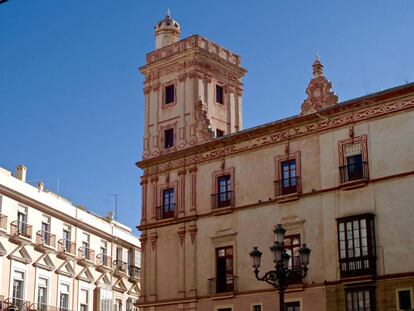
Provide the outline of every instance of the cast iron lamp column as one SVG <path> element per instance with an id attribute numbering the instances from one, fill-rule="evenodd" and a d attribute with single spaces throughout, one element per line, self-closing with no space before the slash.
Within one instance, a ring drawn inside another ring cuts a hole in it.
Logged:
<path id="1" fill-rule="evenodd" d="M 272 246 L 270 247 L 275 265 L 275 270 L 268 271 L 263 276 L 259 277 L 259 271 L 262 252 L 258 251 L 258 247 L 254 247 L 250 254 L 252 258 L 253 262 L 254 273 L 257 280 L 266 282 L 276 288 L 279 294 L 279 311 L 285 311 L 284 297 L 284 293 L 288 286 L 290 280 L 301 278 L 301 279 L 305 278 L 307 274 L 310 254 L 311 250 L 303 244 L 299 251 L 300 257 L 300 266 L 294 267 L 293 263 L 291 269 L 289 269 L 289 262 L 290 256 L 284 247 L 284 239 L 286 230 L 279 223 L 273 231 L 275 235 L 276 240 Z"/>

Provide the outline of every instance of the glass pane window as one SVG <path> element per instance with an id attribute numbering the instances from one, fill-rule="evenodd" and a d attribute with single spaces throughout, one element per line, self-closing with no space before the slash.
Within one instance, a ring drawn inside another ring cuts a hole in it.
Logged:
<path id="1" fill-rule="evenodd" d="M 24 272 L 16 271 L 14 273 L 13 286 L 12 297 L 13 303 L 15 303 L 20 308 L 23 303 L 24 295 Z"/>
<path id="2" fill-rule="evenodd" d="M 231 175 L 222 175 L 224 176 L 219 176 L 217 180 L 217 207 L 222 207 L 231 205 L 232 188 Z"/>
<path id="3" fill-rule="evenodd" d="M 48 279 L 44 278 L 39 278 L 38 283 L 38 290 L 37 303 L 41 305 L 47 305 Z"/>
<path id="4" fill-rule="evenodd" d="M 171 128 L 164 131 L 164 147 L 165 149 L 170 148 L 174 146 L 174 130 Z"/>
<path id="5" fill-rule="evenodd" d="M 342 277 L 347 276 L 370 274 L 376 274 L 375 247 L 374 220 L 373 215 L 362 215 L 358 216 L 338 219 L 338 245 L 341 275 Z"/>
<path id="6" fill-rule="evenodd" d="M 163 190 L 162 194 L 163 198 L 162 207 L 163 218 L 169 218 L 174 216 L 175 206 L 175 193 L 174 188 L 168 188 Z"/>
<path id="7" fill-rule="evenodd" d="M 413 307 L 412 305 L 411 296 L 411 291 L 409 290 L 399 290 L 398 293 L 398 310 L 404 310 L 402 311 L 409 310 L 411 311 Z"/>
<path id="8" fill-rule="evenodd" d="M 346 311 L 371 311 L 375 310 L 375 293 L 374 288 L 357 288 L 355 289 L 351 289 L 347 290 L 345 295 L 346 301 Z"/>
<path id="9" fill-rule="evenodd" d="M 298 301 L 294 302 L 291 302 L 285 303 L 285 307 L 286 311 L 300 311 L 300 302 Z"/>
<path id="10" fill-rule="evenodd" d="M 233 291 L 234 287 L 233 264 L 233 249 L 230 245 L 230 247 L 225 247 L 216 249 L 216 289 L 217 293 Z"/>
<path id="11" fill-rule="evenodd" d="M 223 88 L 223 87 L 219 85 L 216 85 L 216 102 L 222 104 L 224 103 L 224 98 L 223 93 L 224 95 Z"/>
<path id="12" fill-rule="evenodd" d="M 362 158 L 362 154 L 358 154 L 346 157 L 347 169 L 348 180 L 350 181 L 362 179 L 363 177 L 363 169 Z"/>
<path id="13" fill-rule="evenodd" d="M 282 179 L 281 183 L 282 189 L 282 194 L 288 194 L 293 193 L 297 191 L 296 187 L 297 183 L 296 161 L 295 159 L 291 159 L 286 161 L 281 162 L 281 171 Z"/>
<path id="14" fill-rule="evenodd" d="M 174 84 L 173 84 L 165 87 L 164 92 L 165 90 L 165 102 L 163 103 L 168 104 L 173 103 L 175 99 L 175 91 Z"/>

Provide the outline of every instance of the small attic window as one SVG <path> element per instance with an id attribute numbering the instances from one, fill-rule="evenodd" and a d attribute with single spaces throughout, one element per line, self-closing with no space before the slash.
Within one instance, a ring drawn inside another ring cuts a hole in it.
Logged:
<path id="1" fill-rule="evenodd" d="M 167 25 L 170 26 L 172 24 L 169 22 L 167 22 Z"/>

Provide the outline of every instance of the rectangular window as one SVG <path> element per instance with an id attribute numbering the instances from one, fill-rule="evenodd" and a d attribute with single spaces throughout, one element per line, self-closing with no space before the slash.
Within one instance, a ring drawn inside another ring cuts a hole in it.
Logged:
<path id="1" fill-rule="evenodd" d="M 300 311 L 300 302 L 298 301 L 294 301 L 296 302 L 289 302 L 285 303 L 285 307 L 286 311 Z"/>
<path id="2" fill-rule="evenodd" d="M 48 289 L 48 279 L 44 278 L 39 278 L 38 285 L 38 293 L 37 297 L 38 309 L 41 310 L 46 310 L 47 303 Z"/>
<path id="3" fill-rule="evenodd" d="M 89 291 L 85 289 L 81 289 L 80 292 L 80 298 L 79 296 L 80 302 L 80 311 L 88 311 L 89 299 Z"/>
<path id="4" fill-rule="evenodd" d="M 230 292 L 234 290 L 234 286 L 233 263 L 233 246 L 218 248 L 216 250 L 216 293 Z"/>
<path id="5" fill-rule="evenodd" d="M 174 146 L 174 132 L 173 128 L 171 128 L 164 131 L 164 148 L 166 149 L 170 148 Z"/>
<path id="6" fill-rule="evenodd" d="M 224 104 L 224 96 L 223 87 L 219 85 L 216 85 L 216 102 L 222 104 Z"/>
<path id="7" fill-rule="evenodd" d="M 91 259 L 90 256 L 90 235 L 84 232 L 83 231 L 82 238 L 82 252 L 85 259 Z"/>
<path id="8" fill-rule="evenodd" d="M 291 159 L 286 161 L 281 162 L 281 170 L 282 178 L 281 185 L 282 195 L 290 194 L 293 193 L 297 192 L 297 184 L 296 165 L 296 161 L 295 159 Z"/>
<path id="9" fill-rule="evenodd" d="M 364 275 L 376 275 L 376 249 L 374 223 L 374 215 L 369 214 L 355 216 L 337 219 L 338 225 L 338 244 L 341 277 Z"/>
<path id="10" fill-rule="evenodd" d="M 18 234 L 21 235 L 25 236 L 28 234 L 27 217 L 26 213 L 21 211 L 18 211 L 17 220 L 17 226 Z"/>
<path id="11" fill-rule="evenodd" d="M 69 285 L 65 284 L 61 284 L 59 306 L 59 311 L 65 311 L 69 309 Z"/>
<path id="12" fill-rule="evenodd" d="M 41 231 L 41 236 L 43 241 L 46 245 L 50 245 L 50 217 L 44 215 L 42 216 Z"/>
<path id="13" fill-rule="evenodd" d="M 63 246 L 66 252 L 71 252 L 71 228 L 68 226 L 64 226 L 63 233 Z"/>
<path id="14" fill-rule="evenodd" d="M 220 130 L 221 129 L 216 129 L 216 138 L 219 138 L 224 136 L 224 131 Z"/>
<path id="15" fill-rule="evenodd" d="M 232 202 L 231 201 L 232 196 L 231 179 L 231 175 L 222 175 L 224 176 L 219 176 L 217 180 L 217 207 L 223 207 L 230 206 Z"/>
<path id="16" fill-rule="evenodd" d="M 175 89 L 174 84 L 172 84 L 167 86 L 166 86 L 164 90 L 165 94 L 165 99 L 164 104 L 166 105 L 174 102 L 175 100 Z"/>
<path id="17" fill-rule="evenodd" d="M 115 310 L 118 311 L 122 311 L 122 301 L 123 300 L 117 299 L 115 301 Z"/>
<path id="18" fill-rule="evenodd" d="M 347 174 L 348 180 L 346 181 L 353 181 L 363 179 L 363 169 L 362 154 L 358 154 L 357 155 L 347 156 L 346 158 L 347 170 Z"/>
<path id="19" fill-rule="evenodd" d="M 256 304 L 252 306 L 252 311 L 262 311 L 262 305 L 258 304 Z"/>
<path id="20" fill-rule="evenodd" d="M 397 292 L 397 296 L 398 302 L 397 300 L 398 311 L 409 311 L 413 310 L 412 291 L 411 289 L 399 289 Z"/>
<path id="21" fill-rule="evenodd" d="M 291 235 L 285 236 L 284 242 L 284 246 L 286 250 L 286 253 L 290 256 L 289 263 L 289 268 L 295 270 L 299 273 L 301 272 L 301 265 L 299 252 L 301 245 L 300 234 L 294 234 L 296 235 Z M 302 283 L 302 279 L 298 274 L 298 277 L 293 277 L 288 283 L 293 284 Z"/>
<path id="22" fill-rule="evenodd" d="M 103 311 L 111 311 L 113 310 L 112 305 L 112 292 L 111 290 L 107 290 L 100 288 L 97 289 L 100 291 L 100 310 Z"/>
<path id="23" fill-rule="evenodd" d="M 14 271 L 13 282 L 13 288 L 12 297 L 13 303 L 19 307 L 19 309 L 21 309 L 24 303 L 24 272 L 16 271 Z"/>
<path id="24" fill-rule="evenodd" d="M 346 290 L 346 311 L 371 311 L 375 310 L 375 290 L 372 288 L 358 288 Z"/>
<path id="25" fill-rule="evenodd" d="M 118 261 L 122 261 L 123 257 L 122 251 L 122 247 L 117 247 L 116 250 L 116 258 Z"/>
<path id="26" fill-rule="evenodd" d="M 175 199 L 174 188 L 163 189 L 163 193 L 162 212 L 162 219 L 164 219 L 174 217 L 175 205 Z"/>

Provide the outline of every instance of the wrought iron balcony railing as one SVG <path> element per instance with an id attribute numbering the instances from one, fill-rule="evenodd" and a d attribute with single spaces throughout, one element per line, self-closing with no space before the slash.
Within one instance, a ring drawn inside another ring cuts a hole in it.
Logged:
<path id="1" fill-rule="evenodd" d="M 275 197 L 296 193 L 298 193 L 300 188 L 300 184 L 301 180 L 299 176 L 295 176 L 295 177 L 286 178 L 279 180 L 274 181 L 274 185 Z"/>
<path id="2" fill-rule="evenodd" d="M 120 272 L 127 273 L 127 263 L 121 260 L 114 260 L 113 263 L 113 265 L 116 271 Z"/>
<path id="3" fill-rule="evenodd" d="M 156 218 L 157 220 L 161 220 L 165 219 L 174 218 L 176 214 L 176 205 L 173 203 L 169 203 L 171 204 L 167 204 L 160 206 L 156 207 Z"/>
<path id="4" fill-rule="evenodd" d="M 214 209 L 228 207 L 234 207 L 234 192 L 232 191 L 228 191 L 224 192 L 216 193 L 211 195 L 212 201 L 212 208 Z"/>
<path id="5" fill-rule="evenodd" d="M 94 250 L 93 250 L 88 247 L 82 246 L 83 247 L 79 247 L 78 251 L 78 255 L 80 258 L 81 259 L 85 259 L 90 261 L 94 261 L 95 255 L 95 254 Z"/>
<path id="6" fill-rule="evenodd" d="M 55 246 L 56 248 L 56 235 L 46 231 L 40 230 L 36 233 L 36 244 L 41 245 L 46 245 L 54 248 Z"/>
<path id="7" fill-rule="evenodd" d="M 232 292 L 237 292 L 237 276 L 233 275 L 223 275 L 225 276 L 221 276 L 214 278 L 208 279 L 208 294 L 213 295 L 211 294 L 216 294 Z"/>
<path id="8" fill-rule="evenodd" d="M 18 221 L 13 221 L 10 225 L 11 235 L 14 236 L 22 236 L 26 238 L 31 239 L 32 237 L 32 226 L 24 222 Z"/>
<path id="9" fill-rule="evenodd" d="M 96 256 L 96 261 L 97 265 L 102 266 L 109 267 L 107 268 L 112 268 L 112 258 L 109 256 L 105 254 L 101 253 Z"/>
<path id="10" fill-rule="evenodd" d="M 340 179 L 340 183 L 343 184 L 350 182 L 362 180 L 368 180 L 369 177 L 368 164 L 367 162 L 358 162 L 360 163 L 355 163 L 339 167 Z"/>
<path id="11" fill-rule="evenodd" d="M 7 221 L 8 217 L 6 215 L 2 214 L 0 214 L 0 229 L 2 229 L 6 230 L 7 228 Z"/>
<path id="12" fill-rule="evenodd" d="M 28 308 L 28 311 L 66 311 L 73 311 L 65 308 L 61 308 L 56 306 L 52 306 L 40 303 L 33 303 L 35 304 L 31 304 Z"/>
<path id="13" fill-rule="evenodd" d="M 31 302 L 19 298 L 13 297 L 9 297 L 2 303 L 3 305 L 4 310 L 8 310 L 12 308 L 13 307 L 17 307 L 17 310 L 20 311 L 28 311 L 31 304 Z"/>
<path id="14" fill-rule="evenodd" d="M 76 243 L 69 240 L 64 239 L 60 239 L 58 242 L 58 252 L 63 253 L 68 253 L 74 255 L 76 255 Z"/>

